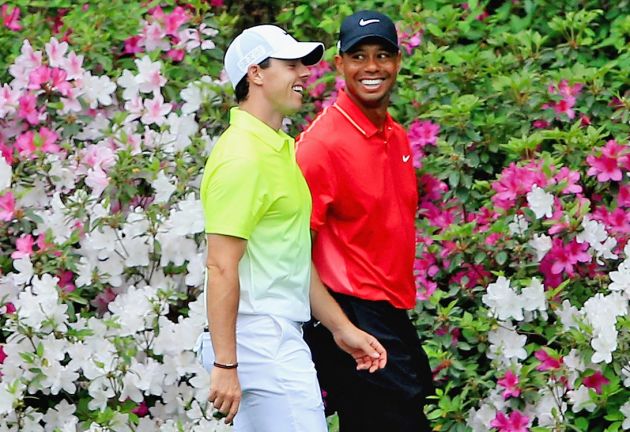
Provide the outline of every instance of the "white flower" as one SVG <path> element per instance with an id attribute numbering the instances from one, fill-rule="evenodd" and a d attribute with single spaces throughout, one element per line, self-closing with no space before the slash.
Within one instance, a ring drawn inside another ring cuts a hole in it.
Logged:
<path id="1" fill-rule="evenodd" d="M 530 285 L 522 290 L 520 297 L 522 304 L 523 309 L 527 311 L 533 311 L 537 310 L 544 311 L 546 310 L 546 299 L 545 295 L 544 286 L 537 278 L 532 278 Z"/>
<path id="2" fill-rule="evenodd" d="M 127 236 L 119 242 L 121 245 L 120 252 L 125 258 L 124 262 L 126 267 L 148 266 L 150 262 L 149 254 L 152 248 L 149 242 L 149 237 L 144 235 L 133 237 Z"/>
<path id="3" fill-rule="evenodd" d="M 565 331 L 567 331 L 571 328 L 577 328 L 578 324 L 575 317 L 580 317 L 581 315 L 580 311 L 575 307 L 571 305 L 570 301 L 565 299 L 562 303 L 561 307 L 556 310 L 556 313 L 560 319 L 563 325 Z"/>
<path id="4" fill-rule="evenodd" d="M 61 244 L 70 238 L 75 228 L 75 220 L 67 216 L 68 211 L 61 199 L 60 194 L 57 190 L 50 201 L 50 209 L 41 211 L 34 212 L 41 218 L 41 222 L 38 222 L 37 229 L 33 232 L 36 234 L 45 234 L 49 229 L 52 232 L 55 243 Z"/>
<path id="5" fill-rule="evenodd" d="M 627 260 L 620 264 L 617 271 L 613 271 L 608 274 L 612 282 L 609 285 L 609 290 L 614 291 L 619 291 L 625 293 L 626 297 L 630 300 L 630 265 L 628 265 Z"/>
<path id="6" fill-rule="evenodd" d="M 194 192 L 187 195 L 186 199 L 179 202 L 176 209 L 171 210 L 168 222 L 168 226 L 171 227 L 174 234 L 182 236 L 204 232 L 204 227 L 203 208 L 200 200 L 196 199 Z"/>
<path id="7" fill-rule="evenodd" d="M 189 261 L 187 265 L 187 274 L 185 279 L 185 283 L 190 286 L 198 287 L 203 285 L 206 267 L 205 262 L 205 253 L 200 253 L 193 256 Z"/>
<path id="8" fill-rule="evenodd" d="M 538 391 L 542 396 L 538 401 L 535 407 L 535 414 L 538 419 L 538 426 L 551 426 L 555 425 L 558 419 L 563 417 L 567 409 L 567 405 L 566 402 L 562 401 L 562 395 L 556 395 L 547 388 L 544 388 Z M 560 407 L 557 405 L 561 401 Z"/>
<path id="9" fill-rule="evenodd" d="M 543 259 L 547 252 L 551 249 L 552 245 L 551 237 L 544 234 L 535 234 L 533 239 L 527 243 L 535 250 L 537 255 L 536 259 L 539 263 Z"/>
<path id="10" fill-rule="evenodd" d="M 572 390 L 567 393 L 569 397 L 570 402 L 572 405 L 572 411 L 575 413 L 579 412 L 582 410 L 586 410 L 590 412 L 593 412 L 597 406 L 592 400 L 589 393 L 589 389 L 582 384 L 577 390 Z"/>
<path id="11" fill-rule="evenodd" d="M 140 59 L 136 59 L 135 62 L 138 68 L 139 75 L 135 78 L 139 86 L 139 91 L 146 93 L 153 92 L 154 94 L 158 94 L 161 88 L 165 85 L 167 80 L 161 74 L 161 61 L 152 62 L 150 58 L 146 55 Z"/>
<path id="12" fill-rule="evenodd" d="M 172 104 L 168 103 L 164 103 L 164 100 L 161 94 L 156 94 L 153 99 L 144 99 L 144 105 L 145 111 L 141 118 L 141 123 L 148 125 L 154 123 L 158 125 L 163 124 L 166 120 L 165 116 L 170 112 L 172 108 Z"/>
<path id="13" fill-rule="evenodd" d="M 535 214 L 537 219 L 539 219 L 545 216 L 550 218 L 553 214 L 553 208 L 554 196 L 540 188 L 536 185 L 534 185 L 531 191 L 527 195 L 527 200 L 529 207 Z"/>
<path id="14" fill-rule="evenodd" d="M 49 171 L 50 177 L 54 184 L 57 191 L 64 193 L 75 189 L 77 173 L 76 172 L 76 168 L 69 166 L 56 155 L 49 155 L 47 159 L 50 163 L 51 167 Z"/>
<path id="15" fill-rule="evenodd" d="M 506 328 L 502 326 L 495 330 L 491 330 L 488 335 L 488 340 L 491 344 L 487 356 L 492 359 L 497 358 L 506 363 L 513 359 L 518 359 L 523 360 L 527 357 L 527 353 L 524 347 L 527 340 L 526 336 L 518 334 L 517 332 L 510 328 Z"/>
<path id="16" fill-rule="evenodd" d="M 12 273 L 13 277 L 13 282 L 18 285 L 22 285 L 28 283 L 34 275 L 33 266 L 31 262 L 30 257 L 26 256 L 21 258 L 13 260 L 13 266 L 19 273 Z"/>
<path id="17" fill-rule="evenodd" d="M 167 176 L 162 169 L 158 174 L 156 179 L 150 185 L 155 189 L 156 193 L 154 202 L 159 204 L 168 202 L 169 198 L 176 189 L 176 185 L 170 182 L 175 179 L 174 178 Z"/>
<path id="18" fill-rule="evenodd" d="M 620 408 L 620 412 L 625 416 L 625 418 L 621 426 L 623 430 L 630 430 L 630 401 L 625 402 Z"/>
<path id="19" fill-rule="evenodd" d="M 76 406 L 70 404 L 64 399 L 53 408 L 49 408 L 43 418 L 46 432 L 51 432 L 56 428 L 60 428 L 62 432 L 76 431 L 76 427 L 78 423 L 78 419 L 73 415 L 76 411 Z"/>
<path id="20" fill-rule="evenodd" d="M 85 72 L 83 76 L 83 83 L 82 87 L 84 91 L 83 97 L 91 108 L 97 108 L 99 103 L 104 106 L 112 105 L 113 100 L 111 95 L 116 90 L 116 84 L 111 81 L 108 76 L 92 76 L 90 72 Z"/>
<path id="21" fill-rule="evenodd" d="M 604 224 L 596 221 L 591 221 L 588 217 L 584 217 L 582 223 L 583 231 L 577 235 L 576 240 L 580 243 L 588 242 L 591 250 L 596 252 L 596 256 L 597 258 L 616 259 L 618 255 L 611 253 L 617 244 L 616 239 L 609 237 Z M 603 264 L 599 259 L 597 260 L 598 264 Z"/>
<path id="22" fill-rule="evenodd" d="M 594 363 L 604 362 L 608 364 L 612 361 L 612 354 L 617 348 L 617 331 L 612 331 L 608 333 L 601 334 L 591 340 L 591 346 L 595 351 L 590 360 Z"/>
<path id="23" fill-rule="evenodd" d="M 482 296 L 482 300 L 500 320 L 505 320 L 511 317 L 517 320 L 523 320 L 523 316 L 521 302 L 518 295 L 510 288 L 510 281 L 501 275 L 495 283 L 488 284 L 487 293 Z"/>
<path id="24" fill-rule="evenodd" d="M 171 137 L 170 141 L 171 145 L 164 146 L 164 151 L 168 153 L 182 151 L 191 144 L 191 137 L 198 132 L 198 125 L 193 115 L 182 115 L 181 117 L 174 113 L 170 113 L 167 119 L 167 123 L 169 126 L 169 133 Z"/>
<path id="25" fill-rule="evenodd" d="M 64 65 L 65 61 L 64 56 L 68 49 L 68 43 L 66 42 L 59 43 L 54 37 L 51 37 L 49 43 L 45 44 L 45 48 L 48 58 L 48 62 L 49 66 L 54 67 L 60 67 Z"/>
<path id="26" fill-rule="evenodd" d="M 478 409 L 480 410 L 471 409 L 469 413 L 467 421 L 467 425 L 472 428 L 473 432 L 486 432 L 491 429 L 490 425 L 496 416 L 496 409 L 489 404 L 484 404 Z"/>
<path id="27" fill-rule="evenodd" d="M 78 80 L 83 76 L 84 70 L 82 66 L 84 55 L 77 55 L 73 52 L 69 52 L 68 57 L 62 62 L 64 63 L 60 66 L 67 72 L 67 80 L 73 80 L 71 79 Z"/>
<path id="28" fill-rule="evenodd" d="M 520 214 L 516 214 L 518 215 L 514 215 L 513 222 L 509 223 L 508 226 L 510 234 L 517 235 L 523 235 L 527 229 L 529 225 L 525 217 Z"/>
<path id="29" fill-rule="evenodd" d="M 14 114 L 16 111 L 16 109 L 19 105 L 19 100 L 21 93 L 19 89 L 14 89 L 7 84 L 5 84 L 0 87 L 0 119 L 4 118 L 8 114 Z"/>
<path id="30" fill-rule="evenodd" d="M 138 97 L 139 87 L 139 82 L 137 78 L 133 74 L 131 71 L 125 69 L 122 74 L 117 81 L 118 85 L 119 85 L 125 89 L 122 96 L 124 99 L 128 101 Z"/>

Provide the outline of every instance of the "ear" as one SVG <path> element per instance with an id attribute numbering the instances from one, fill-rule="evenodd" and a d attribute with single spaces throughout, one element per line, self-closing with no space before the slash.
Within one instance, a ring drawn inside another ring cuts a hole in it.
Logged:
<path id="1" fill-rule="evenodd" d="M 342 54 L 339 53 L 335 55 L 334 60 L 335 66 L 338 73 L 343 76 L 344 75 L 343 60 Z"/>
<path id="2" fill-rule="evenodd" d="M 263 77 L 264 73 L 262 68 L 258 65 L 252 65 L 248 67 L 247 75 L 248 79 L 250 83 L 250 84 L 261 85 L 262 85 L 263 81 Z"/>
<path id="3" fill-rule="evenodd" d="M 397 70 L 399 73 L 402 67 L 402 51 L 400 48 L 396 57 L 397 65 Z"/>

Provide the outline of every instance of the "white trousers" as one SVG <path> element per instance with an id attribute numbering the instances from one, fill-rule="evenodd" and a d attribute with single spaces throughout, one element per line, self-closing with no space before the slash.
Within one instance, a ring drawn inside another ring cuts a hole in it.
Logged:
<path id="1" fill-rule="evenodd" d="M 297 323 L 278 317 L 266 315 L 239 315 L 237 319 L 237 346 L 238 374 L 242 392 L 242 398 L 239 410 L 234 420 L 235 432 L 326 432 L 327 428 L 321 394 L 309 348 L 303 340 L 301 326 Z M 211 337 L 205 332 L 201 337 L 198 355 L 205 369 L 211 371 L 214 358 Z"/>

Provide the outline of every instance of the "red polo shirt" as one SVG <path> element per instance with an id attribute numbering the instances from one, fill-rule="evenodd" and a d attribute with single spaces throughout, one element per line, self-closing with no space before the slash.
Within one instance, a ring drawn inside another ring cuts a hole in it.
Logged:
<path id="1" fill-rule="evenodd" d="M 335 104 L 325 109 L 297 139 L 297 159 L 309 186 L 313 200 L 311 227 L 317 234 L 313 248 L 313 260 L 323 282 L 333 291 L 369 300 L 386 300 L 395 307 L 409 309 L 415 307 L 416 295 L 413 273 L 413 264 L 415 256 L 415 213 L 417 205 L 417 183 L 409 144 L 405 130 L 388 115 L 382 131 L 378 129 L 342 90 Z"/>

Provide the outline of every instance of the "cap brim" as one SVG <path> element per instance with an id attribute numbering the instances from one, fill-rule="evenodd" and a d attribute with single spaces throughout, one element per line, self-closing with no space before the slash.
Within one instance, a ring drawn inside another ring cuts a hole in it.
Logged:
<path id="1" fill-rule="evenodd" d="M 271 57 L 279 59 L 292 60 L 301 59 L 303 64 L 308 65 L 312 65 L 317 63 L 322 59 L 324 52 L 324 47 L 322 43 L 316 42 L 297 42 L 297 43 L 273 53 Z"/>
<path id="2" fill-rule="evenodd" d="M 360 43 L 368 39 L 378 40 L 384 43 L 395 51 L 400 50 L 399 46 L 395 43 L 379 34 L 363 34 L 348 41 L 342 46 L 341 45 L 339 49 L 341 53 L 346 52 L 350 50 Z"/>

